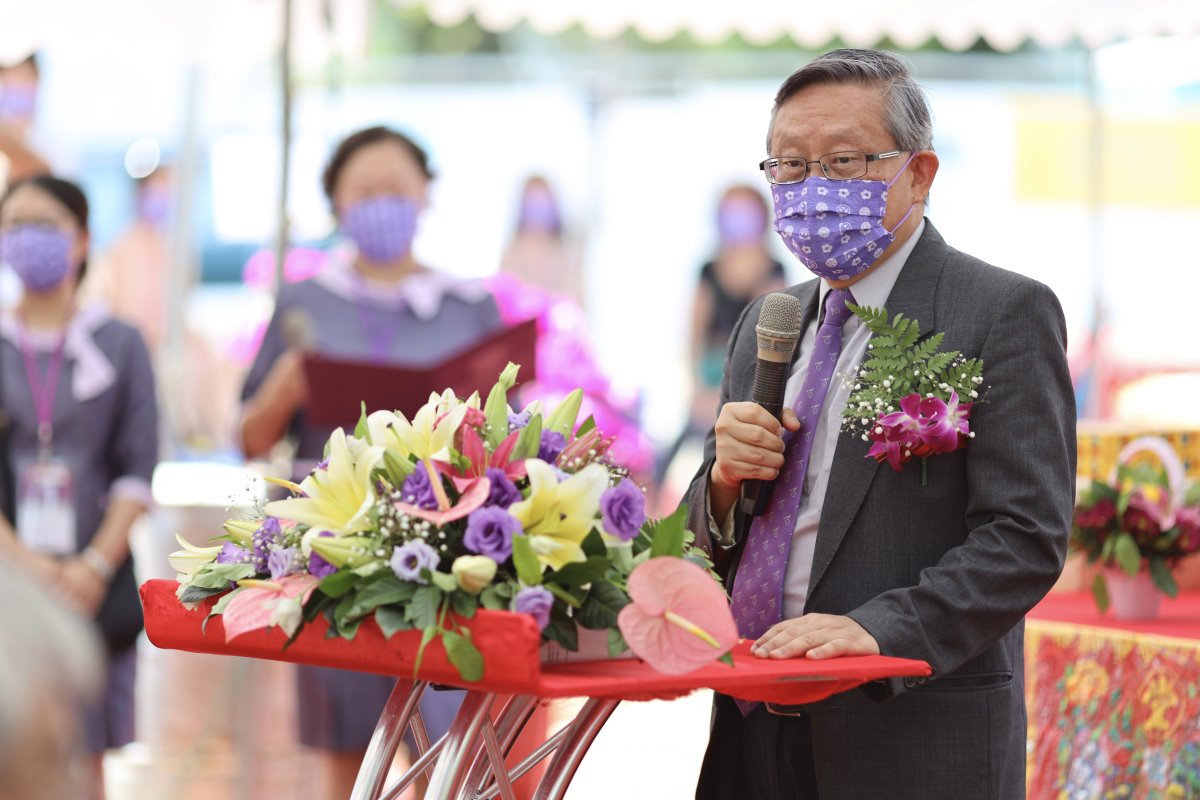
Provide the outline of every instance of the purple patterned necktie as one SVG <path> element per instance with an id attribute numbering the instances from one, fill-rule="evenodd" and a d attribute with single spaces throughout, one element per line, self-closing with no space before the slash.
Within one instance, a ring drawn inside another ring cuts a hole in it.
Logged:
<path id="1" fill-rule="evenodd" d="M 765 513 L 753 520 L 735 577 L 731 606 L 741 637 L 755 640 L 782 619 L 783 584 L 815 432 L 841 350 L 843 324 L 852 316 L 845 303 L 854 301 L 849 289 L 833 289 L 826 296 L 824 319 L 817 332 L 805 379 L 793 408 L 802 426 L 786 446 L 784 466 L 774 485 Z"/>

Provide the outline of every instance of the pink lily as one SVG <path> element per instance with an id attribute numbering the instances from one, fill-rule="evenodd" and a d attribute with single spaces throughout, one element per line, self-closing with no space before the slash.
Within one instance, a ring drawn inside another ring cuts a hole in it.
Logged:
<path id="1" fill-rule="evenodd" d="M 614 443 L 616 437 L 605 437 L 598 428 L 593 428 L 585 434 L 571 441 L 555 461 L 557 465 L 565 468 L 578 458 L 590 463 L 604 455 Z"/>

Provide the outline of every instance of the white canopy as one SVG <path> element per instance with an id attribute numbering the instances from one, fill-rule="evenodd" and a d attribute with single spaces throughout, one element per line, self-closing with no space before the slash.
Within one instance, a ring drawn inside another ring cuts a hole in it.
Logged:
<path id="1" fill-rule="evenodd" d="M 754 43 L 767 43 L 787 34 L 804 47 L 819 48 L 836 37 L 853 46 L 872 46 L 885 37 L 905 49 L 920 46 L 935 38 L 948 49 L 963 50 L 982 37 L 994 48 L 1007 52 L 1030 40 L 1046 47 L 1060 46 L 1076 38 L 1092 48 L 1125 38 L 1147 35 L 1187 35 L 1200 33 L 1200 3 L 1195 0 L 944 0 L 858 0 L 854 2 L 799 3 L 780 0 L 510 0 L 394 0 L 403 5 L 425 5 L 436 24 L 454 25 L 471 12 L 484 28 L 502 32 L 524 20 L 541 33 L 557 33 L 576 23 L 596 38 L 611 38 L 630 28 L 649 40 L 665 40 L 685 30 L 703 42 L 719 42 L 735 32 Z"/>

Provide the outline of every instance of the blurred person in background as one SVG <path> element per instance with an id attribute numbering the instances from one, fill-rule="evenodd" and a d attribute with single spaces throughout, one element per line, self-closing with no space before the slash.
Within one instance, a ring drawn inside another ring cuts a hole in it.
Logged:
<path id="1" fill-rule="evenodd" d="M 786 287 L 786 275 L 783 265 L 771 256 L 766 239 L 769 228 L 768 205 L 761 193 L 753 186 L 736 183 L 722 193 L 716 209 L 717 250 L 712 259 L 702 266 L 693 299 L 688 354 L 693 387 L 688 420 L 683 430 L 660 459 L 656 483 L 663 485 L 672 462 L 689 441 L 702 443 L 719 400 L 720 385 L 728 340 L 743 310 L 757 297 Z M 685 487 L 681 486 L 662 501 L 671 507 L 676 504 Z M 684 471 L 690 480 L 696 465 L 690 463 Z M 668 486 L 663 495 L 673 492 Z"/>
<path id="2" fill-rule="evenodd" d="M 45 160 L 36 152 L 32 143 L 32 134 L 40 76 L 36 56 L 32 55 L 14 64 L 0 64 L 0 188 L 31 175 L 49 173 L 49 168 Z"/>
<path id="3" fill-rule="evenodd" d="M 79 710 L 89 704 L 98 692 L 104 673 L 101 644 L 84 621 L 54 601 L 36 581 L 0 560 L 0 607 L 5 609 L 4 623 L 0 626 L 0 800 L 76 800 L 87 795 L 91 774 Z"/>
<path id="4" fill-rule="evenodd" d="M 527 179 L 523 187 L 515 232 L 501 259 L 501 269 L 524 282 L 573 301 L 580 306 L 584 303 L 579 248 L 564 235 L 562 215 L 556 196 L 545 178 L 535 175 Z"/>
<path id="5" fill-rule="evenodd" d="M 405 135 L 384 127 L 375 127 L 352 134 L 336 148 L 325 172 L 323 186 L 348 246 L 331 252 L 329 265 L 313 279 L 281 287 L 274 312 L 244 386 L 241 437 L 244 453 L 251 458 L 263 457 L 286 435 L 296 440 L 296 480 L 316 466 L 331 430 L 310 423 L 303 412 L 308 394 L 303 365 L 306 349 L 334 358 L 411 365 L 436 363 L 503 327 L 496 303 L 481 285 L 452 278 L 417 263 L 411 248 L 419 218 L 426 205 L 432 173 L 426 152 Z M 300 738 L 303 745 L 324 752 L 328 778 L 324 798 L 347 798 L 375 726 L 396 680 L 390 677 L 302 666 L 298 668 Z M 422 716 L 434 741 L 446 731 L 462 697 L 460 692 L 428 692 L 422 700 Z"/>
<path id="6" fill-rule="evenodd" d="M 152 503 L 150 483 L 158 456 L 158 420 L 154 378 L 146 347 L 135 329 L 113 319 L 102 305 L 77 303 L 77 286 L 87 268 L 89 206 L 83 192 L 73 183 L 49 176 L 37 176 L 13 183 L 0 199 L 0 259 L 14 270 L 25 288 L 16 306 L 0 315 L 0 396 L 7 424 L 2 442 L 0 493 L 5 519 L 0 520 L 0 557 L 49 588 L 82 617 L 94 620 L 106 644 L 108 671 L 101 699 L 86 710 L 86 742 L 94 758 L 96 797 L 102 797 L 101 757 L 105 750 L 134 740 L 135 642 L 143 623 L 129 546 L 130 528 Z"/>

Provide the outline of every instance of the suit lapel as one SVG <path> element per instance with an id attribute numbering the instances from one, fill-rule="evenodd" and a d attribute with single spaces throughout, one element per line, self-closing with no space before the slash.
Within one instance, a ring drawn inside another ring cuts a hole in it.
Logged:
<path id="1" fill-rule="evenodd" d="M 879 467 L 878 462 L 866 457 L 869 443 L 843 432 L 839 437 L 834 454 L 829 481 L 822 508 L 809 583 L 808 598 L 811 599 L 859 509 Z M 900 313 L 919 322 L 921 337 L 936 330 L 935 299 L 937 284 L 949 249 L 928 220 L 925 230 L 897 279 L 885 305 L 890 318 Z"/>

